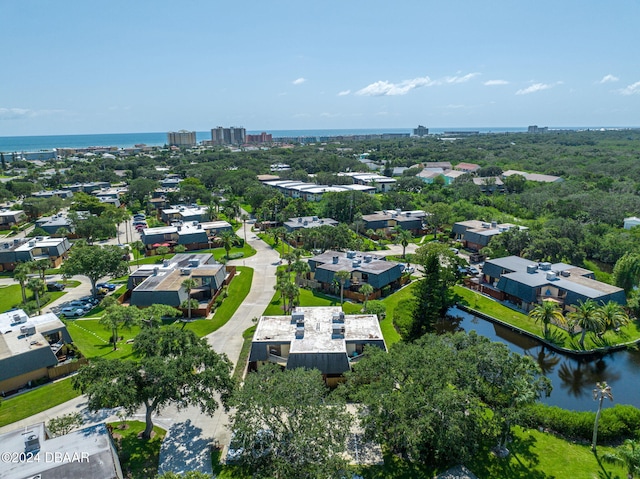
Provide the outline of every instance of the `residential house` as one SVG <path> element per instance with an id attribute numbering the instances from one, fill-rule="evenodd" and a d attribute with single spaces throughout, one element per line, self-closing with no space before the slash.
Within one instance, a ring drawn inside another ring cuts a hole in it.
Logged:
<path id="1" fill-rule="evenodd" d="M 163 188 L 178 188 L 179 184 L 182 180 L 181 178 L 177 177 L 170 176 L 160 180 L 160 186 Z"/>
<path id="2" fill-rule="evenodd" d="M 223 264 L 216 262 L 212 254 L 178 254 L 159 265 L 142 265 L 129 276 L 127 296 L 132 306 L 146 307 L 155 304 L 165 304 L 179 308 L 188 298 L 187 290 L 181 285 L 185 279 L 191 278 L 195 280 L 197 285 L 191 292 L 190 297 L 197 300 L 199 304 L 198 308 L 192 311 L 193 316 L 207 316 L 215 299 L 223 287 L 232 277 L 227 278 L 227 272 Z"/>
<path id="3" fill-rule="evenodd" d="M 165 209 L 161 210 L 161 220 L 167 223 L 178 222 L 191 222 L 195 221 L 200 222 L 206 222 L 209 218 L 209 209 L 205 206 L 193 205 L 189 206 L 185 205 L 176 205 Z"/>
<path id="4" fill-rule="evenodd" d="M 339 307 L 296 307 L 291 316 L 262 316 L 258 322 L 251 346 L 249 357 L 249 371 L 255 371 L 265 364 L 274 363 L 286 369 L 303 368 L 320 370 L 328 386 L 335 386 L 342 378 L 344 373 L 350 370 L 351 366 L 361 358 L 365 347 L 377 347 L 386 351 L 386 347 L 377 316 L 368 314 L 345 315 Z"/>
<path id="5" fill-rule="evenodd" d="M 289 220 L 284 222 L 284 226 L 287 231 L 291 232 L 303 229 L 306 229 L 318 227 L 325 225 L 331 226 L 335 226 L 339 224 L 339 222 L 331 218 L 320 218 L 316 216 L 307 216 L 305 217 L 299 217 L 289 218 Z"/>
<path id="6" fill-rule="evenodd" d="M 161 246 L 166 246 L 172 248 L 178 245 L 183 245 L 189 250 L 194 250 L 210 248 L 213 243 L 217 242 L 221 233 L 225 231 L 233 231 L 232 225 L 225 221 L 216 221 L 200 223 L 196 221 L 173 225 L 150 228 L 143 228 L 141 236 L 141 240 L 145 246 L 146 253 L 149 255 L 155 254 L 154 250 Z"/>
<path id="7" fill-rule="evenodd" d="M 21 427 L 0 435 L 0 442 L 5 457 L 21 459 L 13 461 L 3 461 L 1 477 L 8 479 L 58 479 L 81 478 L 122 479 L 123 475 L 116 448 L 107 426 L 103 423 L 94 425 L 56 437 L 52 436 L 43 422 L 27 426 Z"/>
<path id="8" fill-rule="evenodd" d="M 331 192 L 338 192 L 361 191 L 370 194 L 374 194 L 377 187 L 358 184 L 342 185 L 318 185 L 314 183 L 308 183 L 290 180 L 269 180 L 262 183 L 277 189 L 284 195 L 296 199 L 301 198 L 307 201 L 317 202 L 321 200 L 324 193 Z"/>
<path id="9" fill-rule="evenodd" d="M 66 189 L 59 189 L 55 190 L 47 190 L 43 191 L 35 192 L 31 194 L 32 197 L 41 198 L 46 198 L 59 197 L 63 199 L 72 197 L 74 193 L 70 190 Z"/>
<path id="10" fill-rule="evenodd" d="M 24 238 L 9 240 L 0 243 L 0 271 L 13 271 L 18 262 L 28 262 L 46 258 L 51 260 L 54 267 L 58 267 L 67 256 L 67 253 L 71 246 L 70 241 L 65 237 L 59 238 L 47 237 Z"/>
<path id="11" fill-rule="evenodd" d="M 373 173 L 351 172 L 346 173 L 339 173 L 338 176 L 348 176 L 352 178 L 355 185 L 356 184 L 367 186 L 372 186 L 376 188 L 376 192 L 381 193 L 387 192 L 393 190 L 397 181 L 396 179 Z"/>
<path id="12" fill-rule="evenodd" d="M 496 221 L 488 222 L 477 220 L 469 220 L 455 223 L 452 228 L 455 240 L 462 242 L 464 247 L 474 251 L 478 251 L 487 246 L 492 238 L 512 228 L 526 229 L 526 227 L 521 227 L 513 224 L 507 223 L 498 224 Z"/>
<path id="13" fill-rule="evenodd" d="M 461 171 L 465 173 L 475 174 L 481 168 L 480 165 L 471 163 L 464 162 L 460 162 L 462 163 L 459 163 L 453 167 L 456 170 Z"/>
<path id="14" fill-rule="evenodd" d="M 27 218 L 26 213 L 22 210 L 2 210 L 0 213 L 0 229 L 8 229 L 12 226 L 24 222 Z"/>
<path id="15" fill-rule="evenodd" d="M 520 175 L 524 177 L 528 181 L 532 181 L 550 183 L 555 183 L 564 181 L 564 179 L 557 176 L 525 172 L 516 170 L 508 170 L 503 172 L 501 176 L 504 178 L 514 175 Z"/>
<path id="16" fill-rule="evenodd" d="M 111 188 L 111 182 L 98 181 L 97 182 L 79 183 L 73 184 L 64 188 L 74 192 L 83 192 L 89 194 L 97 190 L 100 190 L 104 188 Z"/>
<path id="17" fill-rule="evenodd" d="M 629 218 L 624 218 L 624 229 L 630 229 L 637 226 L 640 226 L 640 218 L 636 217 L 627 217 Z"/>
<path id="18" fill-rule="evenodd" d="M 69 359 L 65 345 L 70 344 L 72 340 L 64 323 L 54 313 L 46 313 L 41 315 L 30 317 L 22 310 L 14 310 L 0 314 L 0 380 L 0 390 L 3 394 L 23 388 L 31 382 L 39 379 L 49 377 L 49 370 Z"/>
<path id="19" fill-rule="evenodd" d="M 307 260 L 310 267 L 310 286 L 319 288 L 332 293 L 339 291 L 335 274 L 339 271 L 346 271 L 350 272 L 350 277 L 344 284 L 344 297 L 362 300 L 362 295 L 357 291 L 363 284 L 368 283 L 373 287 L 374 293 L 368 298 L 373 299 L 381 296 L 381 290 L 387 286 L 393 289 L 401 286 L 404 265 L 398 262 L 388 261 L 383 257 L 378 257 L 370 254 L 353 251 L 343 252 L 328 250 Z"/>
<path id="20" fill-rule="evenodd" d="M 476 287 L 482 292 L 501 300 L 505 300 L 515 304 L 518 308 L 529 311 L 544 300 L 554 301 L 565 311 L 572 311 L 578 303 L 586 301 L 590 299 L 601 304 L 611 301 L 624 305 L 626 301 L 624 290 L 620 288 L 596 280 L 593 271 L 563 263 L 552 264 L 547 262 L 538 263 L 516 256 L 510 256 L 485 261 L 481 277 Z"/>
<path id="21" fill-rule="evenodd" d="M 375 231 L 380 230 L 384 230 L 388 235 L 397 226 L 405 230 L 411 231 L 414 234 L 419 235 L 423 233 L 424 227 L 423 225 L 427 214 L 424 210 L 416 210 L 404 211 L 400 209 L 394 210 L 386 210 L 378 211 L 374 213 L 362 216 L 365 226 L 365 230 L 371 229 Z"/>
<path id="22" fill-rule="evenodd" d="M 503 181 L 498 177 L 474 177 L 472 180 L 474 184 L 480 187 L 481 192 L 486 194 L 499 193 L 504 193 L 505 189 Z"/>
<path id="23" fill-rule="evenodd" d="M 35 227 L 43 229 L 47 234 L 51 235 L 55 235 L 61 228 L 71 232 L 74 230 L 73 225 L 71 221 L 66 215 L 60 214 L 56 214 L 48 217 L 44 217 L 38 218 L 35 222 Z"/>

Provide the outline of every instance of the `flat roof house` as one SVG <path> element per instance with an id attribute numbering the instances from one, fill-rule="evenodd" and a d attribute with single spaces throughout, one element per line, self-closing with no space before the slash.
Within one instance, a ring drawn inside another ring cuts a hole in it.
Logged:
<path id="1" fill-rule="evenodd" d="M 179 221 L 187 222 L 188 221 L 194 221 L 203 222 L 209 220 L 209 214 L 208 207 L 195 205 L 188 206 L 184 205 L 177 205 L 161 210 L 161 220 L 167 223 Z"/>
<path id="2" fill-rule="evenodd" d="M 343 252 L 328 250 L 323 253 L 313 257 L 308 260 L 311 281 L 316 283 L 323 290 L 333 292 L 335 288 L 335 273 L 344 270 L 349 272 L 351 276 L 344 284 L 344 297 L 354 297 L 359 299 L 358 289 L 365 283 L 369 283 L 374 289 L 374 293 L 369 297 L 372 299 L 380 296 L 380 290 L 386 286 L 399 287 L 403 271 L 403 264 L 396 262 L 388 261 L 383 257 L 378 257 L 370 254 L 353 251 Z"/>
<path id="3" fill-rule="evenodd" d="M 287 369 L 300 368 L 319 369 L 330 386 L 337 384 L 344 373 L 350 370 L 352 364 L 361 358 L 365 346 L 378 347 L 386 351 L 386 347 L 377 316 L 368 314 L 346 315 L 340 307 L 296 307 L 291 316 L 262 316 L 259 321 L 252 341 L 249 359 L 249 370 L 256 370 L 265 363 L 275 363 Z"/>
<path id="4" fill-rule="evenodd" d="M 188 250 L 207 249 L 223 231 L 233 231 L 232 225 L 225 221 L 221 221 L 203 222 L 193 221 L 169 226 L 163 226 L 151 228 L 143 228 L 141 236 L 141 240 L 145 246 L 146 253 L 152 254 L 157 247 L 165 245 L 169 247 L 173 247 L 177 245 L 184 245 Z"/>
<path id="5" fill-rule="evenodd" d="M 580 301 L 593 300 L 601 304 L 611 301 L 624 305 L 626 301 L 624 290 L 620 288 L 595 280 L 593 271 L 563 263 L 552 264 L 547 262 L 538 263 L 516 256 L 510 256 L 485 261 L 479 286 L 482 291 L 499 299 L 510 301 L 523 310 L 528 311 L 544 300 L 551 300 L 556 302 L 565 310 L 570 310 Z"/>
<path id="6" fill-rule="evenodd" d="M 4 210 L 0 212 L 0 229 L 9 229 L 13 225 L 21 223 L 27 219 L 26 213 L 22 210 Z"/>
<path id="7" fill-rule="evenodd" d="M 394 210 L 385 210 L 377 211 L 371 214 L 363 215 L 362 218 L 365 223 L 365 229 L 370 229 L 377 230 L 382 229 L 388 232 L 395 227 L 399 226 L 414 233 L 419 234 L 423 229 L 423 223 L 427 214 L 424 210 L 414 210 L 404 211 L 400 209 Z"/>
<path id="8" fill-rule="evenodd" d="M 224 265 L 215 261 L 212 254 L 206 253 L 204 254 L 178 254 L 159 265 L 143 265 L 130 275 L 128 281 L 128 289 L 130 293 L 130 305 L 144 307 L 154 304 L 163 304 L 179 308 L 188 297 L 187 290 L 181 285 L 185 279 L 190 278 L 196 280 L 197 286 L 191 290 L 191 298 L 199 301 L 199 309 L 191 311 L 194 316 L 207 316 L 215 299 L 225 283 L 227 273 Z"/>
<path id="9" fill-rule="evenodd" d="M 28 262 L 46 258 L 51 260 L 55 268 L 59 266 L 66 257 L 71 244 L 66 237 L 56 238 L 48 237 L 41 237 L 7 240 L 0 243 L 0 271 L 13 271 L 18 262 Z"/>
<path id="10" fill-rule="evenodd" d="M 486 222 L 478 220 L 470 220 L 455 223 L 452 228 L 456 240 L 461 241 L 464 247 L 474 251 L 478 251 L 487 246 L 490 242 L 491 238 L 504 232 L 512 228 L 526 229 L 527 228 L 508 223 L 499 224 L 495 221 L 490 222 Z"/>
<path id="11" fill-rule="evenodd" d="M 302 229 L 306 229 L 318 227 L 326 225 L 331 226 L 336 226 L 339 222 L 331 218 L 320 218 L 316 216 L 306 216 L 304 217 L 299 217 L 289 218 L 289 220 L 284 222 L 284 226 L 287 231 L 290 232 L 296 231 Z"/>
<path id="12" fill-rule="evenodd" d="M 32 381 L 48 376 L 48 369 L 67 359 L 63 352 L 63 346 L 72 342 L 66 326 L 55 314 L 51 313 L 30 317 L 21 309 L 0 314 L 0 380 L 0 389 L 3 393 L 20 389 Z"/>
<path id="13" fill-rule="evenodd" d="M 82 478 L 123 479 L 123 475 L 117 452 L 109 431 L 104 423 L 91 426 L 56 437 L 52 437 L 42 421 L 36 424 L 17 429 L 0 435 L 3 452 L 11 457 L 22 458 L 25 460 L 3 461 L 1 477 L 8 479 L 59 479 Z"/>

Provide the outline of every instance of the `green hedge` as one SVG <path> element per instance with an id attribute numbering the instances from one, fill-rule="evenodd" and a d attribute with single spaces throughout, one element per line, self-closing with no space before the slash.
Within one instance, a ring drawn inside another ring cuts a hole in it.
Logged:
<path id="1" fill-rule="evenodd" d="M 592 438 L 596 412 L 581 412 L 566 410 L 558 407 L 541 404 L 537 404 L 526 409 L 520 421 L 520 425 L 532 428 L 543 428 L 569 439 L 578 441 L 591 442 Z M 640 410 L 630 405 L 616 405 L 612 407 L 602 409 L 598 430 L 598 443 L 604 443 L 617 444 L 628 438 L 630 439 L 640 437 Z"/>

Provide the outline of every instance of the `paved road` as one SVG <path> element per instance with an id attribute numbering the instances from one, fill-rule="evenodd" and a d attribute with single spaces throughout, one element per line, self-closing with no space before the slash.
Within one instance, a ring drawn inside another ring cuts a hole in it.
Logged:
<path id="1" fill-rule="evenodd" d="M 197 470 L 211 474 L 211 445 L 215 440 L 224 445 L 231 439 L 227 428 L 228 416 L 221 408 L 212 416 L 203 414 L 196 408 L 191 407 L 179 411 L 174 407 L 169 407 L 153 418 L 154 422 L 168 431 L 162 446 L 160 456 L 160 472 L 168 471 L 181 472 L 189 470 Z M 257 250 L 257 254 L 249 258 L 234 260 L 230 264 L 251 267 L 254 271 L 251 289 L 247 297 L 227 324 L 207 337 L 208 341 L 217 352 L 226 354 L 234 364 L 237 362 L 243 342 L 242 332 L 253 325 L 252 318 L 261 316 L 273 296 L 276 279 L 275 272 L 280 256 L 252 233 L 248 237 L 248 242 Z M 115 410 L 102 410 L 95 414 L 90 413 L 86 407 L 86 398 L 81 396 L 58 406 L 7 426 L 0 428 L 1 433 L 42 421 L 46 422 L 55 417 L 74 412 L 79 412 L 83 415 L 86 425 L 102 422 L 119 420 Z M 140 410 L 132 419 L 144 420 L 144 411 Z"/>
<path id="2" fill-rule="evenodd" d="M 161 448 L 159 472 L 173 471 L 177 473 L 192 470 L 197 470 L 211 474 L 211 445 L 215 442 L 226 445 L 230 439 L 230 433 L 227 427 L 228 416 L 221 407 L 214 415 L 202 414 L 198 408 L 190 407 L 179 411 L 174 407 L 168 407 L 154 417 L 154 423 L 168 431 Z M 257 254 L 249 258 L 231 261 L 230 264 L 251 267 L 254 271 L 251 291 L 227 324 L 206 337 L 215 351 L 226 354 L 233 363 L 237 363 L 243 342 L 242 333 L 253 324 L 252 319 L 261 316 L 273 296 L 276 279 L 275 273 L 279 258 L 278 254 L 251 232 L 248 236 L 248 243 L 257 250 Z M 86 398 L 82 396 L 16 423 L 0 428 L 0 433 L 18 428 L 73 412 L 79 412 L 83 415 L 86 425 L 107 421 L 119 420 L 115 410 L 102 410 L 95 414 L 89 412 L 86 407 Z M 374 253 L 381 255 L 402 255 L 402 247 L 398 245 L 390 245 L 390 249 Z M 83 280 L 87 293 L 78 288 L 68 290 L 75 298 L 88 294 L 88 287 Z M 137 414 L 130 418 L 144 421 L 144 411 L 140 410 Z M 417 246 L 411 243 L 407 248 L 406 253 L 414 253 Z M 71 299 L 71 294 L 66 294 L 63 301 Z"/>

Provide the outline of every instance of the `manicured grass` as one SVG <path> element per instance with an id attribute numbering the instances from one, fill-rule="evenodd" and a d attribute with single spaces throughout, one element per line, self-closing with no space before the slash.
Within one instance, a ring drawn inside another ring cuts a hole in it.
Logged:
<path id="1" fill-rule="evenodd" d="M 319 292 L 306 289 L 300 288 L 300 306 L 340 306 L 340 301 L 339 297 L 329 296 Z M 268 307 L 265 310 L 263 314 L 269 316 L 276 315 L 283 315 L 283 302 L 278 291 L 274 296 Z M 355 305 L 358 310 L 362 307 L 358 304 L 357 306 L 352 303 L 345 302 L 343 306 L 343 310 L 351 314 L 353 312 L 347 310 Z"/>
<path id="2" fill-rule="evenodd" d="M 165 430 L 156 426 L 153 428 L 154 436 L 149 440 L 140 439 L 138 436 L 145 428 L 145 423 L 140 421 L 125 421 L 126 429 L 120 429 L 121 422 L 109 423 L 113 428 L 112 432 L 118 453 L 124 477 L 134 479 L 146 479 L 156 477 L 158 471 L 160 450 L 163 438 L 166 434 Z"/>
<path id="3" fill-rule="evenodd" d="M 71 387 L 71 382 L 69 378 L 45 385 L 28 392 L 3 400 L 0 409 L 0 427 L 24 419 L 49 408 L 59 405 L 80 395 L 80 392 L 75 390 Z"/>
<path id="4" fill-rule="evenodd" d="M 397 308 L 409 306 L 414 296 L 413 290 L 416 283 L 414 282 L 390 295 L 382 300 L 386 307 L 386 316 L 380 323 L 383 336 L 388 347 L 402 339 L 399 333 L 395 329 L 393 321 L 395 311 Z"/>
<path id="5" fill-rule="evenodd" d="M 0 311 L 5 311 L 14 308 L 20 308 L 22 305 L 22 296 L 20 284 L 14 284 L 16 285 L 0 286 Z M 45 302 L 41 300 L 41 307 L 43 307 L 50 302 L 59 298 L 65 294 L 64 292 L 48 292 L 46 294 L 49 300 Z M 27 300 L 28 301 L 34 300 L 35 298 L 32 292 L 26 288 Z"/>
<path id="6" fill-rule="evenodd" d="M 139 326 L 128 329 L 119 329 L 118 334 L 125 339 L 118 341 L 117 350 L 113 351 L 113 347 L 109 340 L 112 332 L 99 324 L 99 319 L 82 319 L 80 320 L 66 320 L 67 328 L 72 338 L 74 343 L 86 358 L 100 357 L 108 359 L 125 358 L 131 357 L 133 353 L 132 344 L 126 341 L 136 336 L 140 330 Z"/>
<path id="7" fill-rule="evenodd" d="M 217 308 L 212 319 L 200 319 L 188 324 L 185 328 L 193 330 L 200 337 L 205 336 L 218 329 L 228 322 L 249 293 L 251 287 L 253 275 L 253 269 L 248 267 L 237 267 L 237 273 L 229 285 L 227 293 L 229 294 L 224 300 L 220 307 Z"/>
<path id="8" fill-rule="evenodd" d="M 548 338 L 544 338 L 542 334 L 542 325 L 537 323 L 524 314 L 513 310 L 488 297 L 458 285 L 453 290 L 461 299 L 462 304 L 528 332 L 542 340 L 550 342 L 560 347 L 575 350 L 582 350 L 579 344 L 579 335 L 572 336 L 566 331 L 551 324 Z M 617 333 L 613 331 L 607 331 L 601 339 L 592 334 L 587 334 L 584 345 L 586 350 L 591 350 L 638 340 L 640 336 L 640 321 L 636 320 L 624 327 Z"/>
<path id="9" fill-rule="evenodd" d="M 80 281 L 74 280 L 63 280 L 59 282 L 63 283 L 66 287 L 67 288 L 74 288 L 80 285 L 81 283 Z"/>
<path id="10" fill-rule="evenodd" d="M 488 451 L 483 451 L 467 464 L 470 470 L 479 477 L 508 479 L 531 478 L 562 478 L 581 479 L 626 477 L 625 471 L 619 467 L 600 462 L 598 458 L 606 452 L 610 452 L 612 448 L 598 447 L 598 457 L 592 453 L 589 445 L 576 444 L 566 441 L 548 433 L 541 432 L 537 430 L 514 427 L 514 441 L 507 446 L 512 453 L 506 458 L 502 459 L 495 456 Z"/>
<path id="11" fill-rule="evenodd" d="M 242 379 L 249 355 L 252 341 L 256 328 L 256 324 L 243 332 L 243 339 L 244 339 L 240 354 L 233 373 L 233 377 L 239 381 Z"/>

